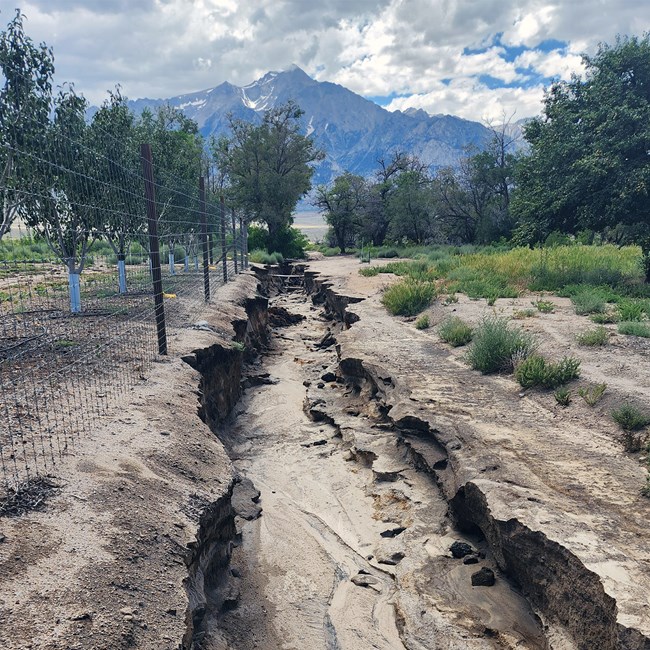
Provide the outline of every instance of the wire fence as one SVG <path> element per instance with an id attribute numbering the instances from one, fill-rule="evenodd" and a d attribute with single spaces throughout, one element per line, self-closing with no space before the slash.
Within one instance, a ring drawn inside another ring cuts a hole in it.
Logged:
<path id="1" fill-rule="evenodd" d="M 20 147 L 20 138 L 1 144 L 2 161 L 32 166 L 37 181 L 19 184 L 0 172 L 0 194 L 3 210 L 18 204 L 13 231 L 0 241 L 0 512 L 25 485 L 52 474 L 58 463 L 130 387 L 141 380 L 154 361 L 167 352 L 168 334 L 192 325 L 213 297 L 213 290 L 249 266 L 245 221 L 198 174 L 193 184 L 155 163 L 149 145 L 142 145 L 136 165 L 125 166 L 120 141 L 112 142 L 114 156 L 68 133 L 61 134 L 57 146 Z"/>

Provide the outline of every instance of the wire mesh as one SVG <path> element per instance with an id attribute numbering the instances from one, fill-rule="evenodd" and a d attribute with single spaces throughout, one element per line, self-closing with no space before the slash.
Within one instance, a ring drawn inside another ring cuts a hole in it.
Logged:
<path id="1" fill-rule="evenodd" d="M 93 139 L 72 120 L 59 126 L 54 138 L 40 124 L 21 125 L 32 133 L 29 143 L 19 132 L 0 140 L 0 166 L 31 170 L 31 174 L 0 173 L 0 200 L 4 219 L 14 220 L 13 227 L 0 243 L 0 500 L 26 482 L 51 474 L 64 457 L 113 405 L 143 378 L 159 354 L 152 276 L 153 259 L 145 208 L 145 177 L 133 147 L 98 129 Z M 202 234 L 207 231 L 209 260 L 207 268 L 209 286 L 215 288 L 246 266 L 246 236 L 240 219 L 222 219 L 222 206 L 218 196 L 209 192 L 204 202 L 200 201 L 198 170 L 195 178 L 180 177 L 154 162 L 154 176 L 163 301 L 167 332 L 192 325 L 205 307 L 206 287 Z"/>

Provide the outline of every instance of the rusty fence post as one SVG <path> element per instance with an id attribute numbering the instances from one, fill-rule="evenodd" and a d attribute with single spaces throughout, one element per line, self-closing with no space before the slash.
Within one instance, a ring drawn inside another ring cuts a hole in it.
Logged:
<path id="1" fill-rule="evenodd" d="M 151 148 L 149 144 L 141 144 L 141 159 L 145 189 L 145 199 L 148 222 L 151 268 L 152 274 L 159 355 L 167 355 L 167 344 L 165 318 L 160 260 L 159 242 L 157 226 L 158 221 L 157 217 Z"/>

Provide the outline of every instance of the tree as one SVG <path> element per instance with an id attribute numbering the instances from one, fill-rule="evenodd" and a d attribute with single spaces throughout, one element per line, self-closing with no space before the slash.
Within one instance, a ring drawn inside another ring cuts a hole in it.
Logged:
<path id="1" fill-rule="evenodd" d="M 576 76 L 567 82 L 556 82 L 545 94 L 543 117 L 532 121 L 525 129 L 525 137 L 531 148 L 530 154 L 523 159 L 516 176 L 517 188 L 512 200 L 512 209 L 518 220 L 517 239 L 523 243 L 538 241 L 554 230 L 571 233 L 587 228 L 602 232 L 608 229 L 627 230 L 630 241 L 636 241 L 643 246 L 647 280 L 650 280 L 650 63 L 650 34 L 642 38 L 632 37 L 618 38 L 613 46 L 601 45 L 594 57 L 584 56 L 586 75 L 584 80 Z"/>
<path id="2" fill-rule="evenodd" d="M 0 35 L 0 75 L 4 80 L 0 93 L 0 238 L 8 232 L 17 216 L 24 216 L 28 197 L 36 188 L 33 183 L 36 167 L 35 160 L 41 157 L 45 144 L 45 135 L 48 128 L 52 96 L 52 76 L 54 72 L 52 52 L 45 44 L 36 45 L 24 34 L 22 13 L 18 9 L 14 18 Z"/>
<path id="3" fill-rule="evenodd" d="M 287 231 L 292 221 L 292 214 L 299 199 L 310 190 L 313 171 L 312 163 L 322 159 L 323 155 L 315 146 L 311 138 L 299 134 L 299 119 L 303 113 L 295 103 L 290 101 L 283 105 L 266 111 L 261 124 L 257 125 L 230 117 L 231 138 L 224 142 L 218 153 L 217 164 L 229 178 L 232 200 L 253 220 L 266 225 L 269 233 L 269 249 L 280 250 Z"/>
<path id="4" fill-rule="evenodd" d="M 203 140 L 198 130 L 198 125 L 179 110 L 169 105 L 163 105 L 154 112 L 144 110 L 136 128 L 140 141 L 151 144 L 154 169 L 157 202 L 161 205 L 159 213 L 159 230 L 161 237 L 166 239 L 169 245 L 169 261 L 170 273 L 175 274 L 175 246 L 181 242 L 185 243 L 187 267 L 188 251 L 195 234 L 198 206 L 198 179 L 201 173 L 203 149 Z"/>
<path id="5" fill-rule="evenodd" d="M 331 187 L 319 186 L 316 191 L 316 196 L 314 200 L 314 205 L 320 208 L 324 213 L 325 220 L 331 229 L 342 254 L 346 253 L 346 247 L 351 243 L 359 228 L 362 210 L 365 206 L 367 191 L 366 181 L 360 176 L 347 172 L 335 179 Z"/>
<path id="6" fill-rule="evenodd" d="M 45 238 L 50 248 L 68 269 L 70 296 L 70 305 L 72 313 L 81 311 L 79 276 L 84 268 L 89 248 L 96 235 L 97 215 L 96 203 L 99 199 L 100 183 L 92 182 L 95 159 L 88 147 L 88 127 L 85 120 L 87 101 L 75 93 L 73 87 L 69 86 L 61 90 L 55 101 L 53 122 L 48 126 L 45 147 L 39 158 L 40 164 L 34 171 L 34 183 L 38 183 L 38 191 L 30 193 L 26 201 L 25 211 L 27 223 Z"/>
<path id="7" fill-rule="evenodd" d="M 145 232 L 146 225 L 140 178 L 141 174 L 138 145 L 135 127 L 135 118 L 118 86 L 114 92 L 109 92 L 109 96 L 93 117 L 88 136 L 89 144 L 96 156 L 94 169 L 97 179 L 102 179 L 96 205 L 100 213 L 97 219 L 98 227 L 116 255 L 118 268 L 118 284 L 120 293 L 127 293 L 125 263 L 129 246 L 134 238 L 141 237 Z"/>
<path id="8" fill-rule="evenodd" d="M 390 232 L 394 239 L 404 238 L 421 245 L 425 240 L 434 235 L 435 210 L 432 199 L 431 188 L 431 179 L 423 170 L 411 169 L 401 173 L 397 178 L 394 190 L 391 194 L 388 204 L 388 213 L 391 221 Z"/>

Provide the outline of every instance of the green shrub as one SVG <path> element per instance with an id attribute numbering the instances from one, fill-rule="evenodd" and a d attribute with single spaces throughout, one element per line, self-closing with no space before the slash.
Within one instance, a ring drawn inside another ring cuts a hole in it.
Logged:
<path id="1" fill-rule="evenodd" d="M 636 431 L 650 424 L 650 417 L 641 411 L 638 407 L 633 404 L 627 402 L 611 412 L 612 417 L 623 430 L 630 431 Z"/>
<path id="2" fill-rule="evenodd" d="M 620 322 L 618 325 L 618 332 L 621 334 L 635 336 L 639 337 L 650 338 L 650 324 L 644 322 L 631 321 L 627 322 Z"/>
<path id="3" fill-rule="evenodd" d="M 510 328 L 507 319 L 488 315 L 474 332 L 473 342 L 467 353 L 467 361 L 471 367 L 486 374 L 496 372 L 512 371 L 516 359 L 524 359 L 532 354 L 537 347 L 537 342 L 531 334 L 525 332 L 519 328 Z"/>
<path id="4" fill-rule="evenodd" d="M 606 310 L 606 302 L 607 300 L 602 291 L 599 291 L 598 288 L 585 286 L 581 291 L 571 296 L 571 299 L 574 305 L 575 313 L 579 315 L 585 315 L 595 313 L 604 313 Z"/>
<path id="5" fill-rule="evenodd" d="M 522 310 L 517 310 L 513 312 L 512 319 L 524 319 L 536 316 L 537 312 L 533 309 L 524 309 Z"/>
<path id="6" fill-rule="evenodd" d="M 277 252 L 269 253 L 264 250 L 257 249 L 250 252 L 249 256 L 249 260 L 254 263 L 263 264 L 281 264 L 284 260 L 282 254 Z"/>
<path id="7" fill-rule="evenodd" d="M 359 270 L 359 274 L 365 277 L 373 277 L 379 275 L 380 271 L 380 267 L 366 267 L 368 268 L 363 268 Z"/>
<path id="8" fill-rule="evenodd" d="M 448 343 L 454 347 L 464 346 L 471 341 L 473 336 L 473 330 L 470 326 L 457 316 L 450 316 L 441 323 L 438 329 L 438 333 L 442 340 Z"/>
<path id="9" fill-rule="evenodd" d="M 555 308 L 555 304 L 551 301 L 540 299 L 536 301 L 532 301 L 532 304 L 536 307 L 539 312 L 544 313 L 553 313 Z"/>
<path id="10" fill-rule="evenodd" d="M 641 302 L 637 301 L 623 300 L 617 304 L 618 318 L 621 321 L 642 321 L 645 315 L 645 305 Z"/>
<path id="11" fill-rule="evenodd" d="M 604 394 L 607 387 L 607 383 L 600 383 L 587 387 L 583 387 L 579 388 L 578 393 L 585 401 L 589 406 L 593 406 L 600 401 Z"/>
<path id="12" fill-rule="evenodd" d="M 393 248 L 389 248 L 387 249 L 381 249 L 376 252 L 374 256 L 378 258 L 395 258 L 400 256 L 399 251 Z"/>
<path id="13" fill-rule="evenodd" d="M 577 335 L 576 339 L 579 344 L 587 346 L 605 346 L 609 341 L 609 331 L 601 325 L 593 329 L 585 331 Z"/>
<path id="14" fill-rule="evenodd" d="M 382 302 L 389 312 L 394 315 L 413 316 L 418 314 L 430 305 L 436 294 L 436 289 L 434 284 L 430 282 L 421 282 L 408 279 L 391 286 L 385 291 L 382 298 Z"/>
<path id="15" fill-rule="evenodd" d="M 522 387 L 527 388 L 538 386 L 552 389 L 561 386 L 578 377 L 579 373 L 580 362 L 577 358 L 565 357 L 557 363 L 549 362 L 540 355 L 531 355 L 518 364 L 515 371 L 515 377 Z"/>
<path id="16" fill-rule="evenodd" d="M 569 405 L 571 401 L 571 394 L 570 390 L 565 387 L 560 387 L 555 390 L 554 395 L 556 402 L 560 405 L 565 407 Z"/>
<path id="17" fill-rule="evenodd" d="M 421 330 L 426 329 L 430 327 L 430 321 L 429 316 L 425 314 L 421 316 L 416 320 L 415 325 L 416 329 Z"/>
<path id="18" fill-rule="evenodd" d="M 599 324 L 610 324 L 618 322 L 618 316 L 616 312 L 607 311 L 603 313 L 599 313 L 591 314 L 589 318 L 593 322 Z"/>

